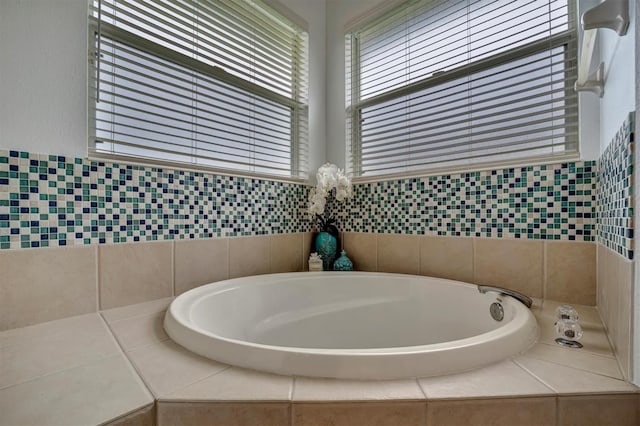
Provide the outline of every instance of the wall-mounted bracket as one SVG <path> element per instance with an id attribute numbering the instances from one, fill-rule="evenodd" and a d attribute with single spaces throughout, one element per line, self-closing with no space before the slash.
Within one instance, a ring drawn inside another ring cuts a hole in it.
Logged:
<path id="1" fill-rule="evenodd" d="M 582 52 L 580 58 L 578 69 L 578 79 L 575 84 L 574 89 L 577 91 L 587 91 L 602 97 L 604 93 L 604 64 L 601 62 L 594 72 L 590 72 L 591 68 L 591 62 L 595 47 L 597 31 L 598 28 L 608 28 L 613 30 L 620 36 L 626 35 L 629 24 L 629 7 L 628 0 L 604 0 L 603 2 L 582 14 L 581 21 L 583 30 L 583 35 Z"/>
<path id="2" fill-rule="evenodd" d="M 583 31 L 600 28 L 608 28 L 613 30 L 620 36 L 626 35 L 629 24 L 629 9 L 628 0 L 604 0 L 603 2 L 591 9 L 583 13 L 581 20 Z"/>
<path id="3" fill-rule="evenodd" d="M 587 78 L 585 82 L 581 84 L 577 80 L 574 86 L 575 91 L 585 91 L 596 94 L 597 96 L 602 97 L 604 93 L 604 64 L 602 61 L 596 70 L 588 74 Z"/>

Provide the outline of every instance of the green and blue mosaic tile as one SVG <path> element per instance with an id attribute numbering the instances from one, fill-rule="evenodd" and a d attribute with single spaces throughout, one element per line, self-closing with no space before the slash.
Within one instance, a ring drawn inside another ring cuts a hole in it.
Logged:
<path id="1" fill-rule="evenodd" d="M 0 249 L 176 239 L 240 236 L 310 231 L 313 225 L 306 212 L 309 189 L 307 185 L 122 164 L 13 151 L 0 151 Z M 494 170 L 358 184 L 354 186 L 354 197 L 336 208 L 337 223 L 342 231 L 458 236 L 594 241 L 596 233 L 596 163 L 589 161 Z"/>
<path id="2" fill-rule="evenodd" d="M 359 184 L 354 187 L 354 196 L 338 214 L 338 221 L 343 231 L 450 236 L 484 237 L 595 241 L 596 211 L 596 161 L 581 162 L 513 168 Z"/>
<path id="3" fill-rule="evenodd" d="M 597 241 L 628 259 L 633 259 L 634 249 L 633 209 L 634 203 L 633 190 L 634 168 L 634 114 L 630 113 L 627 119 L 603 153 L 599 161 L 598 174 L 597 208 L 598 222 L 598 228 Z"/>
<path id="4" fill-rule="evenodd" d="M 252 178 L 216 175 L 205 173 L 93 161 L 79 158 L 0 150 L 0 248 L 4 249 L 177 239 L 238 236 L 310 231 L 311 222 L 299 212 L 306 208 L 309 189 L 307 185 Z"/>

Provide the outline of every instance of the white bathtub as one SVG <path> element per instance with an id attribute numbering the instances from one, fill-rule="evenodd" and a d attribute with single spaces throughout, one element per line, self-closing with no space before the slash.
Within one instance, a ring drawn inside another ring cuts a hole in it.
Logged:
<path id="1" fill-rule="evenodd" d="M 442 375 L 480 367 L 525 351 L 535 342 L 538 333 L 536 321 L 529 309 L 517 300 L 492 292 L 480 294 L 477 286 L 456 281 L 408 275 L 358 272 L 306 272 L 254 276 L 229 280 L 198 287 L 177 297 L 167 311 L 164 322 L 165 330 L 174 341 L 197 354 L 229 364 L 278 374 L 359 379 L 386 379 Z M 491 317 L 488 307 L 497 300 L 504 308 L 504 319 L 498 322 Z"/>

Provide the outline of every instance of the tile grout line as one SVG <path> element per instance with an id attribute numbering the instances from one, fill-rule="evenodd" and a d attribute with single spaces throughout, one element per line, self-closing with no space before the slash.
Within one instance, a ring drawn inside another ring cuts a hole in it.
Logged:
<path id="1" fill-rule="evenodd" d="M 26 380 L 8 385 L 0 388 L 2 390 L 28 383 L 47 377 L 75 369 L 85 367 L 123 354 L 122 349 L 112 334 L 110 329 L 107 324 L 107 333 L 115 345 L 118 351 L 114 353 L 106 355 L 100 355 L 95 359 L 91 361 L 81 362 L 71 366 L 65 367 L 38 375 Z M 105 322 L 100 313 L 96 312 L 82 315 L 91 315 L 96 314 L 101 324 L 104 324 Z M 10 347 L 15 345 L 5 346 Z M 57 332 L 56 335 L 61 333 Z"/>
<path id="2" fill-rule="evenodd" d="M 226 366 L 219 370 L 205 376 L 197 379 L 184 385 L 170 391 L 167 395 L 163 396 L 158 395 L 156 398 L 157 402 L 161 400 L 165 402 L 190 402 L 188 401 L 183 401 L 167 399 L 172 395 L 186 388 L 218 375 L 232 368 L 232 365 L 219 363 Z M 210 402 L 222 403 L 227 402 L 234 402 L 232 401 L 227 401 L 209 400 L 205 401 L 203 400 L 201 401 L 192 401 L 195 402 L 201 402 L 205 403 Z"/>
<path id="3" fill-rule="evenodd" d="M 515 366 L 523 371 L 535 380 L 536 382 L 540 383 L 546 388 L 550 390 L 551 394 L 556 396 L 560 393 L 557 391 L 534 374 L 519 363 L 517 361 L 515 358 L 510 358 L 511 361 Z"/>
<path id="4" fill-rule="evenodd" d="M 171 264 L 172 270 L 172 297 L 176 297 L 176 241 L 172 239 L 171 244 L 171 254 L 172 260 Z"/>
<path id="5" fill-rule="evenodd" d="M 100 278 L 101 267 L 100 256 L 100 250 L 99 245 L 96 245 L 95 250 L 95 255 L 94 253 L 96 265 L 95 281 L 96 295 L 96 312 L 99 313 L 101 309 L 101 300 L 100 291 L 101 287 Z"/>
<path id="6" fill-rule="evenodd" d="M 68 367 L 58 369 L 58 370 L 48 372 L 28 379 L 20 382 L 11 384 L 0 388 L 0 392 L 10 388 L 23 385 L 29 383 L 58 374 L 73 370 L 78 368 L 82 368 L 91 365 L 96 364 L 103 361 L 120 356 L 122 354 L 116 353 L 108 355 L 100 356 L 94 360 L 81 363 Z"/>
<path id="7" fill-rule="evenodd" d="M 121 343 L 117 338 L 115 333 L 108 322 L 103 316 L 100 312 L 99 316 L 106 327 L 111 338 L 114 342 L 118 348 L 122 357 L 126 360 L 126 362 L 136 375 L 138 380 L 143 384 L 145 388 L 152 398 L 155 406 L 157 398 L 151 390 L 150 385 L 145 381 L 141 372 L 137 369 L 135 365 L 129 357 L 127 353 L 124 349 Z"/>
<path id="8" fill-rule="evenodd" d="M 423 395 L 425 403 L 427 403 L 429 398 L 428 398 L 427 394 L 426 389 L 422 386 L 418 377 L 414 378 L 414 379 L 419 389 Z"/>
<path id="9" fill-rule="evenodd" d="M 548 293 L 548 241 L 544 240 L 542 248 L 543 249 L 542 276 L 542 296 L 543 300 L 546 300 Z"/>
<path id="10" fill-rule="evenodd" d="M 515 364 L 521 368 L 527 373 L 535 379 L 554 392 L 556 396 L 560 393 L 548 383 L 546 382 L 541 378 L 536 375 L 531 371 L 521 364 L 515 359 L 513 359 L 514 364 Z M 571 367 L 566 367 L 569 368 Z"/>

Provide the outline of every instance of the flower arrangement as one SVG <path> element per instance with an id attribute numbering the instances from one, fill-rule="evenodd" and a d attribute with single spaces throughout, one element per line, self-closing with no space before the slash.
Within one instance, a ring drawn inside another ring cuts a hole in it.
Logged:
<path id="1" fill-rule="evenodd" d="M 316 175 L 317 179 L 317 186 L 310 191 L 308 213 L 316 218 L 321 231 L 328 232 L 336 236 L 339 232 L 335 226 L 335 218 L 332 217 L 331 204 L 334 198 L 338 202 L 343 202 L 353 195 L 351 180 L 345 175 L 344 171 L 340 169 L 335 165 L 330 163 L 326 163 L 319 168 Z"/>

